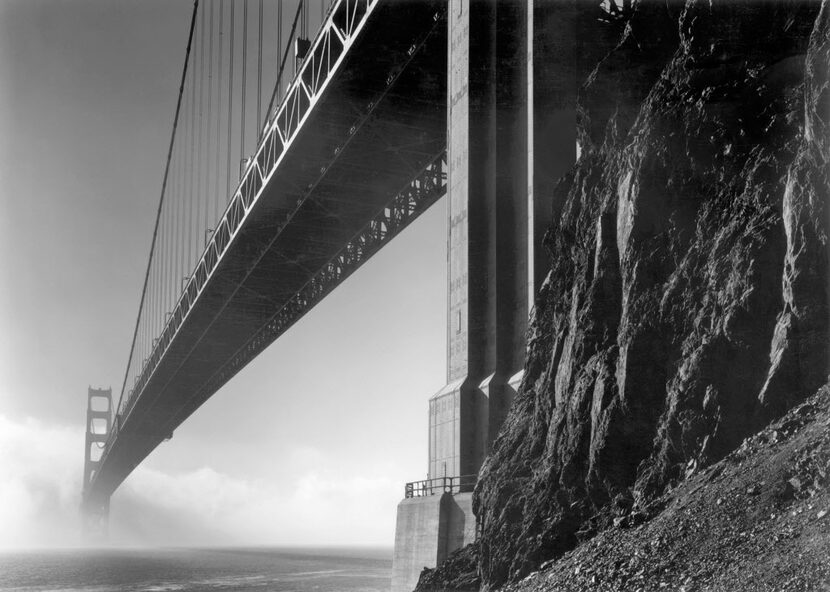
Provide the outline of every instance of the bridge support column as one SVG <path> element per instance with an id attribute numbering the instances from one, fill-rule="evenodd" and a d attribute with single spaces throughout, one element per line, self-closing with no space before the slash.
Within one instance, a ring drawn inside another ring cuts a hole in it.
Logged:
<path id="1" fill-rule="evenodd" d="M 108 529 L 109 505 L 109 497 L 103 498 L 89 494 L 89 485 L 99 467 L 104 445 L 109 435 L 112 421 L 112 389 L 94 389 L 90 387 L 88 393 L 83 484 L 83 492 L 81 509 L 83 537 L 93 540 L 106 538 Z"/>
<path id="2" fill-rule="evenodd" d="M 430 400 L 429 478 L 476 474 L 500 428 L 519 386 L 525 356 L 527 323 L 534 299 L 547 272 L 548 261 L 541 242 L 552 221 L 555 183 L 575 164 L 577 148 L 575 99 L 580 75 L 577 53 L 579 18 L 586 13 L 578 0 L 451 0 L 448 12 L 448 192 L 449 196 L 448 251 L 448 384 Z"/>
<path id="3" fill-rule="evenodd" d="M 430 478 L 477 473 L 515 393 L 508 380 L 523 366 L 526 323 L 529 311 L 528 284 L 532 253 L 528 245 L 534 242 L 529 199 L 528 146 L 528 4 L 523 0 L 454 0 L 448 10 L 449 41 L 448 62 L 448 190 L 449 195 L 448 280 L 448 385 L 430 400 Z"/>
<path id="4" fill-rule="evenodd" d="M 541 241 L 552 220 L 554 186 L 576 161 L 576 41 L 574 28 L 580 0 L 450 0 L 448 10 L 448 270 L 447 385 L 429 400 L 429 479 L 476 475 L 505 418 L 523 376 L 528 316 L 549 265 Z M 446 537 L 441 556 L 408 556 L 405 549 L 413 548 L 409 536 L 423 536 L 423 527 L 410 530 L 402 516 L 430 506 L 428 501 L 410 501 L 399 506 L 393 573 L 393 592 L 409 592 L 423 567 L 433 567 L 476 532 L 467 486 L 450 495 L 465 500 L 466 535 Z"/>

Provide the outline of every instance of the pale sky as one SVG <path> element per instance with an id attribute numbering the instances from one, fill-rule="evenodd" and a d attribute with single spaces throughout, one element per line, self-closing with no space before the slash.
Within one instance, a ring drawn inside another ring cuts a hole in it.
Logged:
<path id="1" fill-rule="evenodd" d="M 79 539 L 77 507 L 80 499 L 86 395 L 88 385 L 120 390 L 139 300 L 174 109 L 192 3 L 188 0 L 0 0 L 0 359 L 0 547 L 71 545 Z M 144 462 L 113 496 L 110 529 L 113 542 L 160 544 L 393 544 L 396 503 L 402 498 L 404 482 L 424 478 L 427 466 L 427 399 L 443 386 L 445 377 L 446 204 L 441 200 L 216 394 Z"/>

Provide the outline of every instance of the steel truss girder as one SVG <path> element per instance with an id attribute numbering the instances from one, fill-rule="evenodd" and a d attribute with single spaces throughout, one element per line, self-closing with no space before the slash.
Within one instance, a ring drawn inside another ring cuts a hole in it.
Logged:
<path id="1" fill-rule="evenodd" d="M 446 152 L 442 153 L 436 157 L 398 194 L 379 212 L 316 274 L 275 314 L 269 319 L 257 333 L 196 392 L 191 403 L 184 412 L 189 414 L 288 329 L 334 289 L 434 203 L 446 193 Z M 175 425 L 184 418 L 172 418 L 171 424 Z"/>

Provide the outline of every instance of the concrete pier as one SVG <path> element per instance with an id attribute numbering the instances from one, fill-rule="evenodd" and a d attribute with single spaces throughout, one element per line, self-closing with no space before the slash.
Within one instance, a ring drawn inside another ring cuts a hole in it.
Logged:
<path id="1" fill-rule="evenodd" d="M 414 590 L 423 567 L 433 567 L 445 559 L 449 553 L 475 540 L 476 531 L 475 520 L 472 510 L 472 493 L 444 493 L 422 497 L 406 498 L 399 503 L 397 513 L 395 548 L 393 562 L 392 591 L 409 591 Z"/>

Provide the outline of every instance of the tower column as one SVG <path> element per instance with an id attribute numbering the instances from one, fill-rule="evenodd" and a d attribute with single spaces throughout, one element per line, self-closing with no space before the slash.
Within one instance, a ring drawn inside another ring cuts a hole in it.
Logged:
<path id="1" fill-rule="evenodd" d="M 430 444 L 429 477 L 476 474 L 512 400 L 513 390 L 508 381 L 523 367 L 528 303 L 528 244 L 532 239 L 528 213 L 527 108 L 527 3 L 519 0 L 451 0 L 448 12 L 449 41 L 448 56 L 448 197 L 449 201 L 448 274 L 448 384 L 430 400 Z"/>
<path id="2" fill-rule="evenodd" d="M 541 242 L 552 221 L 554 185 L 576 160 L 576 80 L 580 79 L 577 58 L 579 36 L 573 32 L 585 5 L 578 0 L 448 0 L 448 252 L 447 385 L 429 401 L 429 468 L 427 481 L 408 484 L 398 510 L 393 568 L 392 592 L 409 592 L 414 588 L 423 566 L 434 567 L 454 550 L 476 539 L 476 523 L 470 491 L 475 479 L 447 481 L 441 478 L 476 475 L 505 417 L 520 382 L 525 360 L 527 322 L 535 298 L 549 265 Z"/>
<path id="3" fill-rule="evenodd" d="M 112 389 L 94 389 L 90 387 L 88 393 L 83 484 L 83 489 L 81 510 L 84 536 L 91 538 L 105 538 L 107 534 L 109 511 L 109 497 L 104 497 L 93 495 L 90 489 L 90 485 L 100 464 L 101 454 L 110 432 L 112 421 Z"/>

